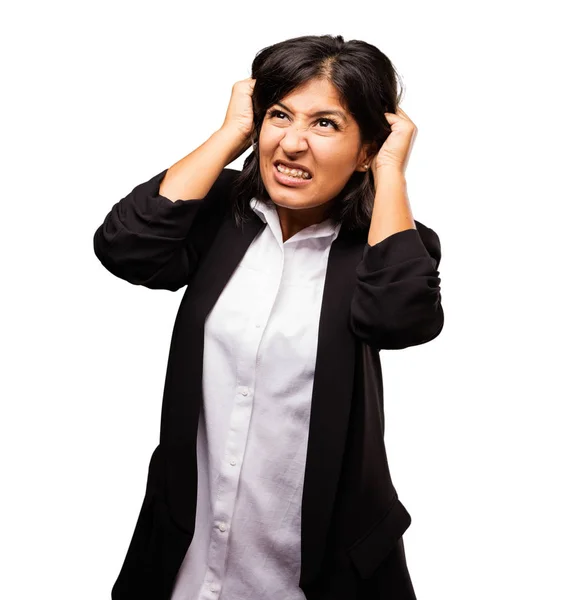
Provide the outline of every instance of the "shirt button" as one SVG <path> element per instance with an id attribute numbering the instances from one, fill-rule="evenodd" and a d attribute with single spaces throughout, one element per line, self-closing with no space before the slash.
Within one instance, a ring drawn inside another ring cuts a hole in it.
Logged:
<path id="1" fill-rule="evenodd" d="M 247 387 L 243 387 L 242 389 L 241 387 L 241 393 L 243 396 L 247 396 L 248 394 L 248 389 Z"/>
<path id="2" fill-rule="evenodd" d="M 255 324 L 256 329 L 257 328 L 260 328 L 262 326 L 259 324 Z"/>
<path id="3" fill-rule="evenodd" d="M 224 523 L 220 523 L 219 526 L 218 525 L 220 531 L 223 532 L 226 530 L 226 525 Z"/>
<path id="4" fill-rule="evenodd" d="M 210 590 L 212 592 L 216 592 L 218 588 L 214 585 L 211 585 Z"/>
<path id="5" fill-rule="evenodd" d="M 236 459 L 232 458 L 231 457 L 230 464 L 230 465 L 235 466 L 237 463 Z"/>

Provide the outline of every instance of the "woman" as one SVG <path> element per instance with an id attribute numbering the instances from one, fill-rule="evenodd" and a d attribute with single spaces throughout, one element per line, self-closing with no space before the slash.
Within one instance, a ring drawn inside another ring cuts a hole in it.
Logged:
<path id="1" fill-rule="evenodd" d="M 396 73 L 388 58 L 372 45 L 338 36 L 303 36 L 262 49 L 253 62 L 251 78 L 235 83 L 222 127 L 191 154 L 136 188 L 112 209 L 94 235 L 95 253 L 108 270 L 129 282 L 155 289 L 186 289 L 175 323 L 164 390 L 160 441 L 151 458 L 145 496 L 128 552 L 112 593 L 112 599 L 188 600 L 415 599 L 401 539 L 411 520 L 391 481 L 384 445 L 383 393 L 379 350 L 403 348 L 433 340 L 443 328 L 439 273 L 440 245 L 436 232 L 413 219 L 403 177 L 417 128 L 398 106 Z M 254 143 L 241 172 L 225 167 Z"/>

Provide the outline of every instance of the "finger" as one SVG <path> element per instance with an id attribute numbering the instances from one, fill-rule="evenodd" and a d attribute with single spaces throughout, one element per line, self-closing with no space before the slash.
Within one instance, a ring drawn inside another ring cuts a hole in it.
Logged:
<path id="1" fill-rule="evenodd" d="M 393 124 L 402 119 L 404 118 L 402 116 L 395 113 L 390 113 L 386 112 L 384 114 L 388 123 Z"/>
<path id="2" fill-rule="evenodd" d="M 416 127 L 415 124 L 403 110 L 399 107 L 397 109 L 398 112 L 393 114 L 399 119 L 407 120 L 412 126 Z M 388 115 L 392 113 L 384 113 Z"/>

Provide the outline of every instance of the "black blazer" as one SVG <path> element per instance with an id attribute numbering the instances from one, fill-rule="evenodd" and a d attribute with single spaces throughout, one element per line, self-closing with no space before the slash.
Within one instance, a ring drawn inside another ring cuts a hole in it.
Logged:
<path id="1" fill-rule="evenodd" d="M 368 231 L 352 233 L 343 228 L 331 246 L 322 303 L 302 506 L 302 564 L 299 584 L 308 600 L 409 600 L 415 597 L 405 559 L 402 536 L 412 521 L 391 480 L 384 442 L 384 412 L 380 349 L 400 349 L 430 341 L 439 334 L 444 324 L 438 267 L 441 256 L 439 237 L 433 230 L 416 221 L 416 228 L 397 232 L 371 247 L 367 243 Z M 94 252 L 109 272 L 135 285 L 175 291 L 186 285 L 173 329 L 163 396 L 159 444 L 151 455 L 145 495 L 128 551 L 112 592 L 112 600 L 168 600 L 180 566 L 194 533 L 197 488 L 196 433 L 202 398 L 202 372 L 204 321 L 250 244 L 265 225 L 257 215 L 242 227 L 235 227 L 230 211 L 232 184 L 240 172 L 226 167 L 204 199 L 172 202 L 157 193 L 167 169 L 135 188 L 114 206 L 94 234 Z"/>

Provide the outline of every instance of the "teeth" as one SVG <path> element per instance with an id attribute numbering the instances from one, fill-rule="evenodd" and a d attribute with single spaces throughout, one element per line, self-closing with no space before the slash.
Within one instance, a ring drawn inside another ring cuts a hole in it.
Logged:
<path id="1" fill-rule="evenodd" d="M 304 179 L 308 179 L 311 177 L 309 173 L 302 171 L 298 169 L 290 169 L 284 166 L 285 165 L 278 164 L 276 167 L 278 171 L 292 177 Z"/>

